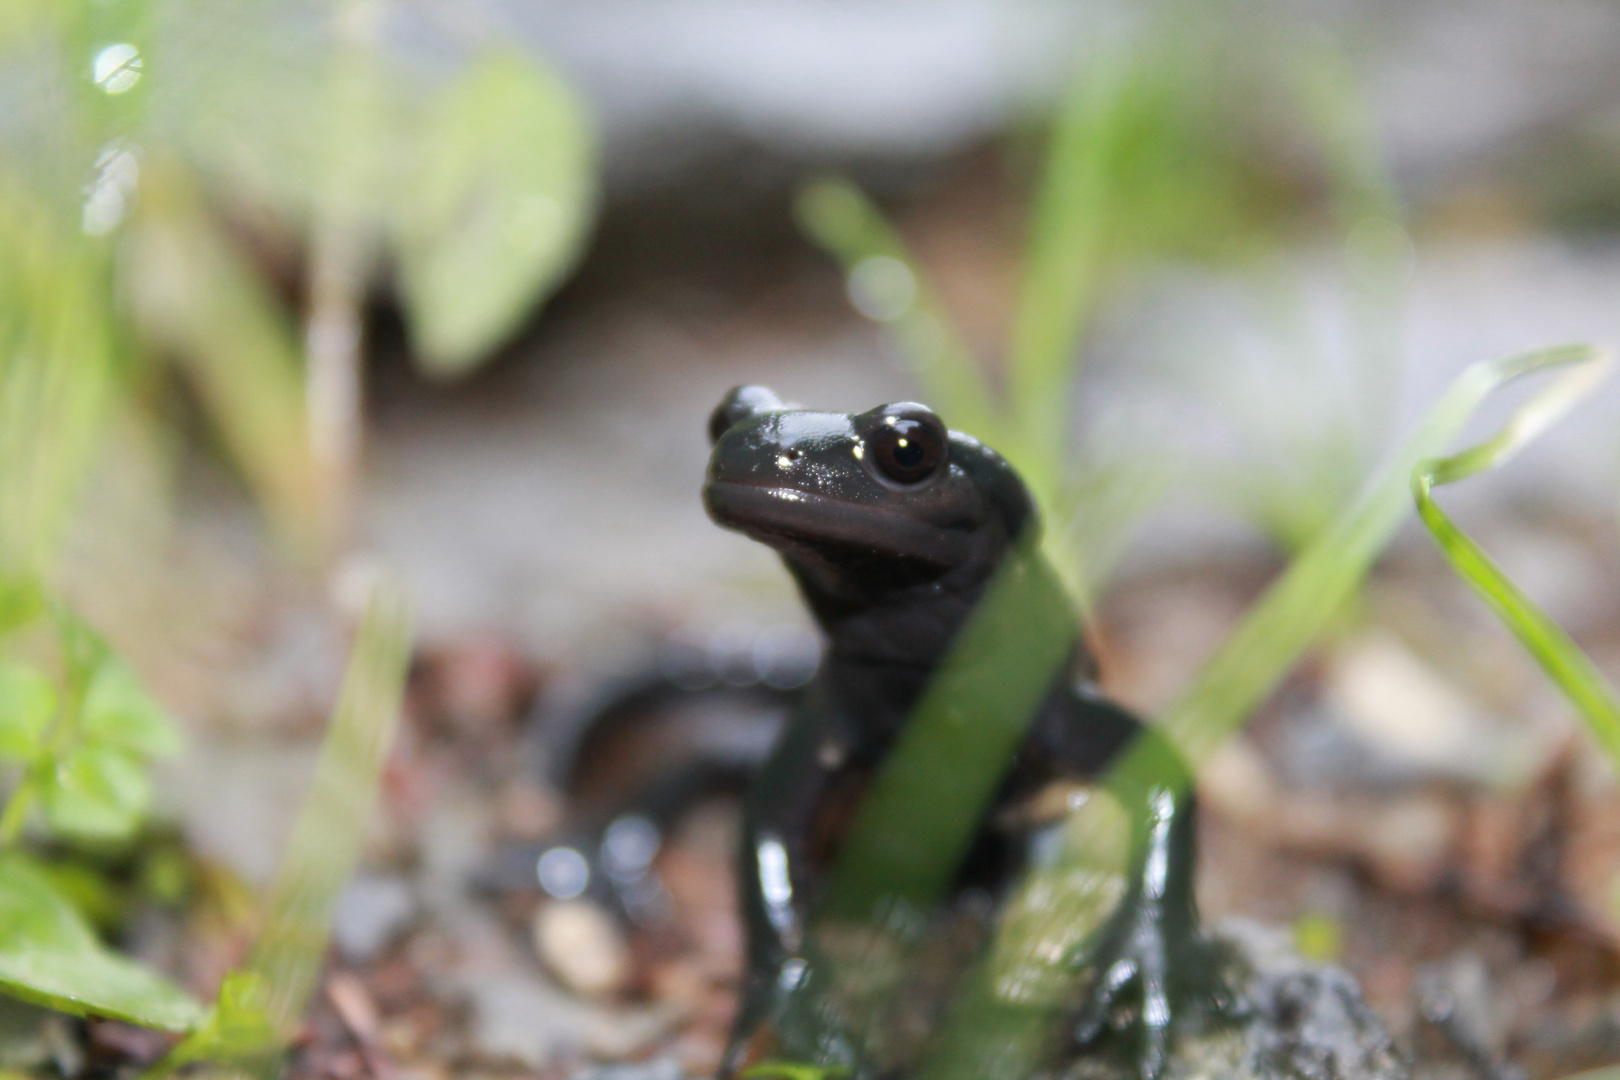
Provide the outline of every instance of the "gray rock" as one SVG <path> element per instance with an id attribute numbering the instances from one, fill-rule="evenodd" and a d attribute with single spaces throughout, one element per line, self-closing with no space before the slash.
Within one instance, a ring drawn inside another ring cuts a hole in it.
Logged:
<path id="1" fill-rule="evenodd" d="M 1245 1020 L 1232 1027 L 1181 1042 L 1165 1080 L 1201 1080 L 1210 1076 L 1241 1080 L 1406 1080 L 1411 1074 L 1410 1065 L 1397 1050 L 1385 1028 L 1366 1003 L 1354 979 L 1340 968 L 1307 963 L 1290 950 L 1285 932 L 1235 920 L 1220 927 L 1214 936 L 1231 950 L 1232 978 L 1251 1010 Z"/>
<path id="2" fill-rule="evenodd" d="M 572 1080 L 684 1080 L 685 1072 L 680 1062 L 673 1057 L 655 1057 L 643 1062 L 593 1065 L 586 1066 L 573 1074 Z"/>

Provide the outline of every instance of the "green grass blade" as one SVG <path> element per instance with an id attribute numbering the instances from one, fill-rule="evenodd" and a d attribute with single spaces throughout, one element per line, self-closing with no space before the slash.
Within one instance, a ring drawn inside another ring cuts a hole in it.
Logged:
<path id="1" fill-rule="evenodd" d="M 803 232 L 840 262 L 846 274 L 858 282 L 862 274 L 885 269 L 898 278 L 881 308 L 872 311 L 895 335 L 930 406 L 939 411 L 952 428 L 971 432 L 993 445 L 1002 429 L 989 381 L 956 330 L 935 293 L 899 235 L 869 198 L 845 178 L 826 178 L 807 185 L 799 195 L 795 213 Z M 909 283 L 894 270 L 909 274 Z"/>
<path id="2" fill-rule="evenodd" d="M 8 164 L 0 176 L 0 403 L 0 564 L 7 572 L 48 576 L 73 510 L 100 447 L 108 409 L 118 388 L 117 345 L 113 336 L 107 290 L 108 259 L 105 244 L 63 229 L 48 205 L 18 183 Z"/>
<path id="3" fill-rule="evenodd" d="M 1438 505 L 1431 490 L 1500 466 L 1570 409 L 1607 375 L 1612 364 L 1606 359 L 1578 369 L 1517 410 L 1495 436 L 1455 455 L 1421 461 L 1411 473 L 1411 489 L 1420 515 L 1446 559 L 1516 637 L 1579 712 L 1596 738 L 1620 768 L 1620 696 L 1592 661 L 1566 633 L 1532 601 Z"/>
<path id="4" fill-rule="evenodd" d="M 310 456 L 300 350 L 279 303 L 212 219 L 194 179 L 177 162 L 152 154 L 144 166 L 141 207 L 134 221 L 125 255 L 129 293 L 142 331 L 154 344 L 171 351 L 195 387 L 232 457 L 271 518 L 302 553 L 315 554 L 323 542 L 315 472 Z"/>
<path id="5" fill-rule="evenodd" d="M 1012 411 L 1019 418 L 1021 454 L 1012 450 L 1017 465 L 1034 487 L 1048 492 L 1055 483 L 1069 427 L 1069 391 L 1085 316 L 1095 301 L 1118 197 L 1116 184 L 1119 159 L 1130 123 L 1132 66 L 1119 57 L 1101 57 L 1088 67 L 1074 84 L 1059 113 L 1030 224 L 1024 268 L 1009 357 L 1009 394 Z"/>
<path id="6" fill-rule="evenodd" d="M 1408 479 L 1415 466 L 1455 439 L 1482 401 L 1505 383 L 1536 371 L 1590 364 L 1599 353 L 1587 345 L 1564 345 L 1474 365 L 1461 374 L 1415 432 L 1375 476 L 1361 496 L 1291 563 L 1160 719 L 1163 725 L 1195 766 L 1239 728 L 1351 596 L 1409 509 Z M 1566 392 L 1557 384 L 1543 393 L 1558 396 Z"/>
<path id="7" fill-rule="evenodd" d="M 1068 656 L 1078 631 L 1074 614 L 1047 561 L 1036 552 L 1019 551 L 999 570 L 937 675 L 932 679 L 863 801 L 838 858 L 823 905 L 830 918 L 889 923 L 893 929 L 924 921 L 950 882 L 1035 713 Z"/>
<path id="8" fill-rule="evenodd" d="M 303 803 L 271 891 L 268 918 L 247 967 L 259 980 L 263 1008 L 274 1025 L 285 1034 L 297 1023 L 311 993 L 324 956 L 334 906 L 359 857 L 362 842 L 374 805 L 382 766 L 397 723 L 410 643 L 408 604 L 394 584 L 376 583 L 359 627 L 337 707 L 322 747 L 310 792 Z"/>

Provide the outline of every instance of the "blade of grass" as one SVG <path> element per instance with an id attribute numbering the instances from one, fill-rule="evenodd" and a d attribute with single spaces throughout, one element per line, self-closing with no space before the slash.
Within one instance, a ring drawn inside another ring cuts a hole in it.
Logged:
<path id="1" fill-rule="evenodd" d="M 1449 457 L 1422 460 L 1411 473 L 1411 489 L 1420 516 L 1451 566 L 1504 623 L 1569 700 L 1620 769 L 1620 696 L 1582 649 L 1494 563 L 1492 559 L 1437 505 L 1431 490 L 1500 466 L 1556 421 L 1606 377 L 1612 364 L 1606 358 L 1575 372 L 1517 410 L 1493 437 Z"/>
<path id="2" fill-rule="evenodd" d="M 1066 98 L 1058 117 L 1031 217 L 1018 306 L 1012 331 L 1008 382 L 1011 411 L 1019 418 L 1018 442 L 1006 451 L 1034 489 L 1045 495 L 1054 490 L 1069 428 L 1069 387 L 1078 359 L 1078 341 L 1100 280 L 1117 196 L 1115 184 L 1123 138 L 1130 126 L 1132 65 L 1125 58 L 1104 55 L 1085 68 Z"/>
<path id="3" fill-rule="evenodd" d="M 1292 562 L 1161 717 L 1161 723 L 1195 767 L 1242 725 L 1351 595 L 1404 517 L 1409 507 L 1408 479 L 1416 463 L 1430 457 L 1456 437 L 1484 399 L 1506 383 L 1538 371 L 1590 365 L 1600 354 L 1590 345 L 1562 345 L 1472 366 L 1461 374 L 1415 432 L 1373 478 L 1360 497 Z M 1567 392 L 1562 381 L 1542 392 L 1557 397 Z M 1584 370 L 1570 377 L 1588 378 Z"/>
<path id="4" fill-rule="evenodd" d="M 1073 611 L 1049 564 L 1035 551 L 1017 551 L 1004 563 L 907 721 L 887 762 L 864 797 L 834 869 L 823 910 L 828 917 L 885 923 L 900 931 L 921 923 L 948 886 L 1035 713 L 1068 658 L 1078 630 Z"/>
<path id="5" fill-rule="evenodd" d="M 896 230 L 862 191 L 845 178 L 824 178 L 804 187 L 796 203 L 796 218 L 806 234 L 836 258 L 851 279 L 873 269 L 903 272 L 911 279 L 895 281 L 892 303 L 872 312 L 896 335 L 924 394 L 955 428 L 973 432 L 994 445 L 1001 430 L 995 396 L 983 371 L 955 329 L 942 304 Z"/>
<path id="6" fill-rule="evenodd" d="M 324 531 L 307 437 L 308 421 L 303 396 L 299 351 L 274 298 L 212 222 L 193 178 L 177 163 L 151 154 L 144 168 L 142 198 L 126 254 L 129 290 L 141 328 L 154 343 L 174 352 L 183 371 L 194 383 L 230 453 L 276 524 L 299 552 L 310 556 L 321 549 Z"/>
<path id="7" fill-rule="evenodd" d="M 269 914 L 246 968 L 260 980 L 263 1010 L 282 1035 L 291 1031 L 301 1017 L 324 957 L 332 915 L 338 894 L 352 873 L 374 807 L 382 766 L 397 723 L 410 640 L 408 604 L 396 585 L 382 580 L 375 584 L 361 620 L 339 700 L 320 753 L 311 789 L 304 801 L 270 894 Z"/>
<path id="8" fill-rule="evenodd" d="M 113 338 L 104 286 L 107 272 L 106 245 L 65 231 L 47 206 L 26 191 L 8 170 L 0 177 L 0 347 L 0 563 L 9 573 L 48 574 L 60 548 L 60 541 L 101 442 L 103 423 L 116 386 L 118 348 Z"/>

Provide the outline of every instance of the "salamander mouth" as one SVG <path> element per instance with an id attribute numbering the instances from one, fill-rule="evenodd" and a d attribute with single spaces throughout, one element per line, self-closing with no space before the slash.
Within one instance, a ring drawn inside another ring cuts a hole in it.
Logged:
<path id="1" fill-rule="evenodd" d="M 721 525 L 741 532 L 776 549 L 843 547 L 929 563 L 942 567 L 953 566 L 969 557 L 970 539 L 964 532 L 922 522 L 885 508 L 842 500 L 781 485 L 762 485 L 710 479 L 704 486 L 704 502 L 711 516 Z"/>

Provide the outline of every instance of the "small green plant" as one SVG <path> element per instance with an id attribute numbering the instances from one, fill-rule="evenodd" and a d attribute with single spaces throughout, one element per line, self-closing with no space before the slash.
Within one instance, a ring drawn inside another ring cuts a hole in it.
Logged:
<path id="1" fill-rule="evenodd" d="M 153 759 L 171 756 L 180 749 L 179 736 L 169 719 L 144 690 L 134 673 L 93 631 L 58 604 L 47 617 L 57 642 L 55 670 L 15 659 L 0 664 L 0 759 L 20 765 L 20 775 L 0 813 L 0 844 L 16 845 L 32 810 L 37 809 L 52 834 L 71 840 L 115 844 L 128 839 L 143 821 L 151 799 L 145 765 Z M 44 602 L 21 600 L 13 610 L 22 615 L 31 607 L 43 615 Z M 32 619 L 0 629 L 14 634 L 25 632 Z M 27 585 L 12 585 L 13 592 L 35 592 Z"/>
<path id="2" fill-rule="evenodd" d="M 56 867 L 24 848 L 21 825 L 35 808 L 42 838 L 109 844 L 126 840 L 145 816 L 149 788 L 144 766 L 149 757 L 179 749 L 174 729 L 123 664 L 88 629 L 62 616 L 65 675 L 54 680 L 43 669 L 16 664 L 0 667 L 0 757 L 22 765 L 22 778 L 11 790 L 4 820 L 16 823 L 0 845 L 0 992 L 73 1014 L 110 1017 L 188 1035 L 156 1072 L 158 1076 L 197 1060 L 249 1061 L 276 1055 L 300 1017 L 324 955 L 334 900 L 354 867 L 398 714 L 409 647 L 409 618 L 398 589 L 382 581 L 374 586 L 360 625 L 338 705 L 325 737 L 314 780 L 276 878 L 256 949 L 245 968 L 228 976 L 212 1009 L 156 974 L 114 953 L 101 943 Z M 12 597 L 5 609 L 15 617 L 40 607 Z"/>
<path id="3" fill-rule="evenodd" d="M 116 1017 L 188 1035 L 166 1065 L 275 1056 L 307 999 L 323 954 L 332 902 L 353 865 L 395 720 L 408 646 L 408 621 L 397 588 L 379 584 L 361 621 L 343 697 L 326 737 L 316 780 L 271 897 L 259 945 L 247 967 L 228 978 L 213 1009 L 102 945 L 91 922 L 116 922 L 115 888 L 61 851 L 129 856 L 150 804 L 149 762 L 179 748 L 175 730 L 129 669 L 73 611 L 74 579 L 61 554 L 82 522 L 88 478 L 121 449 L 109 432 L 136 438 L 155 460 L 173 463 L 183 396 L 198 403 L 220 445 L 292 550 L 314 564 L 340 553 L 360 460 L 363 305 L 377 285 L 395 284 L 423 372 L 447 378 L 475 368 L 561 280 L 578 254 L 594 208 L 593 137 L 573 91 L 542 64 L 484 41 L 459 39 L 466 63 L 434 79 L 394 60 L 380 44 L 386 4 L 335 0 L 292 34 L 272 5 L 230 9 L 187 0 L 82 5 L 19 0 L 0 4 L 0 66 L 18 72 L 0 145 L 0 550 L 0 990 L 73 1013 Z M 297 306 L 284 301 L 289 247 L 307 255 L 309 288 Z M 149 859 L 154 890 L 173 876 Z"/>
<path id="4" fill-rule="evenodd" d="M 113 953 L 100 943 L 86 916 L 104 890 L 94 874 L 76 873 L 74 864 L 41 860 L 24 841 L 31 839 L 92 848 L 125 845 L 145 821 L 150 803 L 149 761 L 178 752 L 180 737 L 130 669 L 94 632 L 60 604 L 47 601 L 37 583 L 13 580 L 0 585 L 0 645 L 8 646 L 0 663 L 0 763 L 13 775 L 0 820 L 0 989 L 29 1001 L 70 1012 L 106 1015 L 169 1030 L 185 1030 L 202 1015 L 202 1007 L 183 990 Z M 34 649 L 17 647 L 32 631 Z"/>
<path id="5" fill-rule="evenodd" d="M 325 957 L 331 921 L 339 893 L 353 872 L 375 801 L 384 761 L 397 724 L 410 649 L 410 618 L 404 595 L 391 582 L 380 580 L 373 584 L 356 636 L 339 699 L 323 741 L 310 791 L 305 797 L 270 892 L 263 924 L 246 966 L 226 977 L 214 1007 L 192 1027 L 187 1037 L 149 1073 L 154 1080 L 194 1061 L 218 1061 L 254 1069 L 265 1075 L 295 1033 Z"/>

